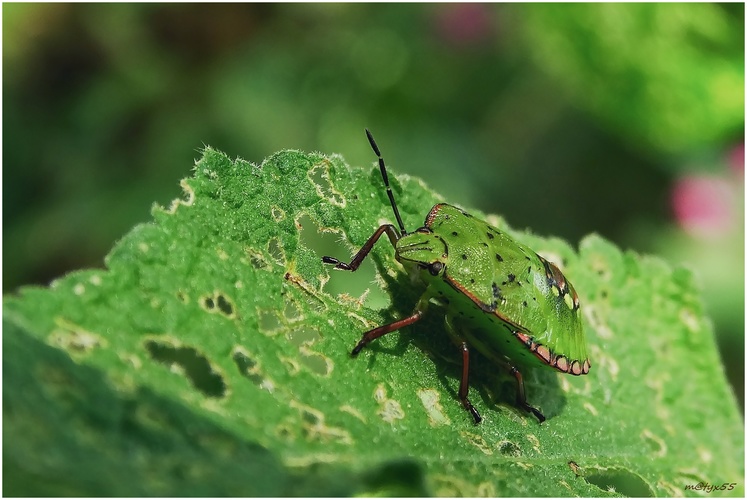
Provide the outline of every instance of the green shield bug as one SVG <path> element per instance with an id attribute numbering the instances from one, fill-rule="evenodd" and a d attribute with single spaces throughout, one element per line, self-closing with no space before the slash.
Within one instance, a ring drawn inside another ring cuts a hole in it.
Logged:
<path id="1" fill-rule="evenodd" d="M 575 289 L 555 265 L 501 231 L 453 206 L 441 203 L 434 206 L 427 215 L 423 226 L 412 232 L 406 231 L 397 207 L 381 153 L 370 132 L 366 130 L 367 137 L 378 161 L 385 188 L 399 228 L 391 224 L 382 224 L 348 263 L 326 256 L 322 260 L 340 270 L 355 271 L 381 236 L 386 233 L 395 250 L 395 257 L 412 274 L 416 274 L 427 286 L 410 316 L 365 332 L 351 352 L 355 356 L 374 339 L 419 321 L 431 303 L 440 306 L 445 312 L 445 329 L 462 354 L 462 372 L 458 396 L 463 406 L 478 424 L 482 417 L 468 399 L 470 348 L 474 348 L 492 362 L 506 369 L 517 381 L 517 405 L 531 413 L 541 422 L 545 420 L 544 414 L 526 402 L 523 378 L 516 366 L 548 366 L 572 375 L 585 375 L 591 370 L 579 309 L 579 301 Z"/>

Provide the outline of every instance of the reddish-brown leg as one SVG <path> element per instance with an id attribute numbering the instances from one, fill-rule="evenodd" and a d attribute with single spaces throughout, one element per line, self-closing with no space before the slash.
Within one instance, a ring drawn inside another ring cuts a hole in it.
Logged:
<path id="1" fill-rule="evenodd" d="M 378 228 L 362 247 L 353 257 L 349 263 L 345 263 L 333 257 L 325 256 L 321 257 L 324 263 L 335 265 L 335 269 L 354 271 L 357 269 L 368 254 L 378 239 L 386 232 L 393 246 L 395 246 L 399 236 L 394 226 L 390 224 L 384 224 Z"/>
<path id="2" fill-rule="evenodd" d="M 469 382 L 469 349 L 466 342 L 462 342 L 460 348 L 462 352 L 463 366 L 462 374 L 458 396 L 463 406 L 472 416 L 476 424 L 480 423 L 482 419 L 478 412 L 471 403 L 468 398 Z"/>
<path id="3" fill-rule="evenodd" d="M 479 413 L 474 407 L 468 399 L 469 383 L 469 346 L 465 339 L 461 336 L 454 326 L 454 319 L 448 314 L 444 319 L 444 323 L 448 334 L 455 345 L 459 348 L 462 353 L 462 373 L 458 395 L 463 406 L 472 416 L 476 424 L 480 423 L 482 419 Z"/>
<path id="4" fill-rule="evenodd" d="M 527 403 L 525 393 L 523 378 L 520 372 L 515 367 L 511 366 L 510 368 L 510 372 L 515 378 L 517 382 L 517 404 L 526 411 L 531 412 L 539 421 L 541 423 L 545 421 L 544 415 L 538 410 Z"/>
<path id="5" fill-rule="evenodd" d="M 354 348 L 351 354 L 356 355 L 370 342 L 384 335 L 399 329 L 403 327 L 411 325 L 420 320 L 423 314 L 423 310 L 417 309 L 412 315 L 389 324 L 378 327 L 366 332 Z"/>

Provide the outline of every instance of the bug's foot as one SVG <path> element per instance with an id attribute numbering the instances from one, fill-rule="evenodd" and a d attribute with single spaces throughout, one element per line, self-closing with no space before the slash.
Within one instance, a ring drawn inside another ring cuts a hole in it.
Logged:
<path id="1" fill-rule="evenodd" d="M 327 256 L 323 256 L 322 259 L 323 263 L 334 265 L 336 269 L 347 270 L 353 270 L 349 264 L 342 262 L 335 258 Z"/>
<path id="2" fill-rule="evenodd" d="M 478 412 L 474 407 L 470 407 L 469 410 L 474 420 L 474 424 L 477 425 L 482 421 L 482 418 Z"/>
<path id="3" fill-rule="evenodd" d="M 463 406 L 472 416 L 474 420 L 475 425 L 479 424 L 482 420 L 482 418 L 478 412 L 467 398 L 464 398 L 462 401 Z"/>
<path id="4" fill-rule="evenodd" d="M 525 410 L 531 413 L 538 419 L 540 424 L 546 420 L 545 416 L 538 410 L 530 405 L 526 403 L 523 403 L 522 407 L 523 406 Z"/>
<path id="5" fill-rule="evenodd" d="M 358 355 L 360 351 L 364 348 L 366 344 L 365 339 L 361 339 L 351 352 L 351 355 L 354 356 Z"/>

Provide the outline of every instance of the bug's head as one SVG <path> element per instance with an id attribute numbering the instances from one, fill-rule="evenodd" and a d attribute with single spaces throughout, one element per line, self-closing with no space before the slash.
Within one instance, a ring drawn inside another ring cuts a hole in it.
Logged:
<path id="1" fill-rule="evenodd" d="M 413 232 L 403 235 L 397 242 L 395 251 L 397 260 L 409 268 L 419 268 L 426 276 L 442 276 L 448 263 L 448 249 L 446 244 L 440 236 L 433 233 L 429 228 L 423 227 Z"/>

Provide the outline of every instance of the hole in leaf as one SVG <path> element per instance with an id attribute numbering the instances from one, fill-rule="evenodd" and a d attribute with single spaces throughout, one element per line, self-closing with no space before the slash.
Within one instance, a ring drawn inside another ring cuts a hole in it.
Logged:
<path id="1" fill-rule="evenodd" d="M 301 414 L 303 421 L 304 421 L 313 426 L 321 425 L 322 421 L 320 416 L 312 412 L 302 408 Z"/>
<path id="2" fill-rule="evenodd" d="M 317 329 L 311 328 L 303 327 L 292 330 L 287 333 L 287 337 L 290 342 L 294 345 L 299 346 L 306 343 L 310 344 L 320 338 L 320 335 Z"/>
<path id="3" fill-rule="evenodd" d="M 303 319 L 302 311 L 298 305 L 295 300 L 291 299 L 286 296 L 285 307 L 283 311 L 283 315 L 288 322 L 295 322 Z"/>
<path id="4" fill-rule="evenodd" d="M 274 310 L 268 310 L 258 309 L 257 312 L 258 312 L 259 330 L 266 335 L 274 335 L 282 325 L 280 319 Z"/>
<path id="5" fill-rule="evenodd" d="M 318 195 L 332 204 L 340 207 L 344 207 L 346 203 L 342 194 L 335 189 L 330 179 L 330 163 L 327 159 L 315 165 L 307 171 L 308 178 L 312 184 L 316 189 Z"/>
<path id="6" fill-rule="evenodd" d="M 216 300 L 218 309 L 226 316 L 231 316 L 233 313 L 233 307 L 231 303 L 223 294 L 219 294 Z"/>
<path id="7" fill-rule="evenodd" d="M 231 301 L 227 296 L 220 292 L 216 291 L 213 295 L 207 295 L 201 298 L 201 305 L 207 312 L 221 314 L 232 319 L 235 315 L 235 309 Z"/>
<path id="8" fill-rule="evenodd" d="M 206 396 L 218 398 L 226 396 L 226 385 L 222 376 L 213 369 L 207 358 L 192 347 L 178 347 L 153 340 L 145 341 L 145 347 L 152 359 L 173 368 L 175 367 L 186 375 L 192 385 Z"/>
<path id="9" fill-rule="evenodd" d="M 356 272 L 339 271 L 334 269 L 334 266 L 325 264 L 324 268 L 331 278 L 324 284 L 324 291 L 332 295 L 346 294 L 352 297 L 360 297 L 367 293 L 364 302 L 365 306 L 372 309 L 379 309 L 388 307 L 390 300 L 382 285 L 377 280 L 377 272 L 370 253 L 360 266 Z M 300 244 L 316 253 L 321 261 L 322 256 L 331 256 L 348 263 L 355 251 L 342 244 L 339 230 L 328 229 L 323 230 L 309 215 L 305 214 L 297 220 L 303 229 L 300 234 Z M 379 246 L 386 247 L 389 240 L 384 236 L 373 251 L 377 251 Z M 371 234 L 376 228 L 376 221 L 372 221 Z M 386 251 L 394 253 L 390 246 Z"/>
<path id="10" fill-rule="evenodd" d="M 280 265 L 285 265 L 286 259 L 284 251 L 278 238 L 274 237 L 269 240 L 268 245 L 268 251 L 273 259 Z"/>
<path id="11" fill-rule="evenodd" d="M 589 483 L 597 486 L 604 491 L 613 491 L 628 497 L 655 497 L 654 493 L 646 482 L 638 475 L 628 470 L 619 468 L 612 468 L 604 470 L 596 469 L 594 472 L 582 477 Z"/>
<path id="12" fill-rule="evenodd" d="M 257 362 L 246 353 L 239 350 L 234 350 L 232 357 L 240 373 L 251 381 L 257 386 L 261 386 L 263 382 L 263 378 L 259 373 L 259 367 Z"/>
<path id="13" fill-rule="evenodd" d="M 302 351 L 301 361 L 303 365 L 316 374 L 327 376 L 331 371 L 331 367 L 326 357 L 320 354 L 310 351 Z"/>
<path id="14" fill-rule="evenodd" d="M 270 266 L 266 258 L 263 253 L 250 247 L 247 251 L 249 258 L 250 265 L 256 269 L 268 269 Z"/>
<path id="15" fill-rule="evenodd" d="M 281 208 L 277 206 L 273 206 L 271 209 L 271 214 L 273 218 L 276 222 L 280 222 L 285 219 L 285 213 Z"/>

